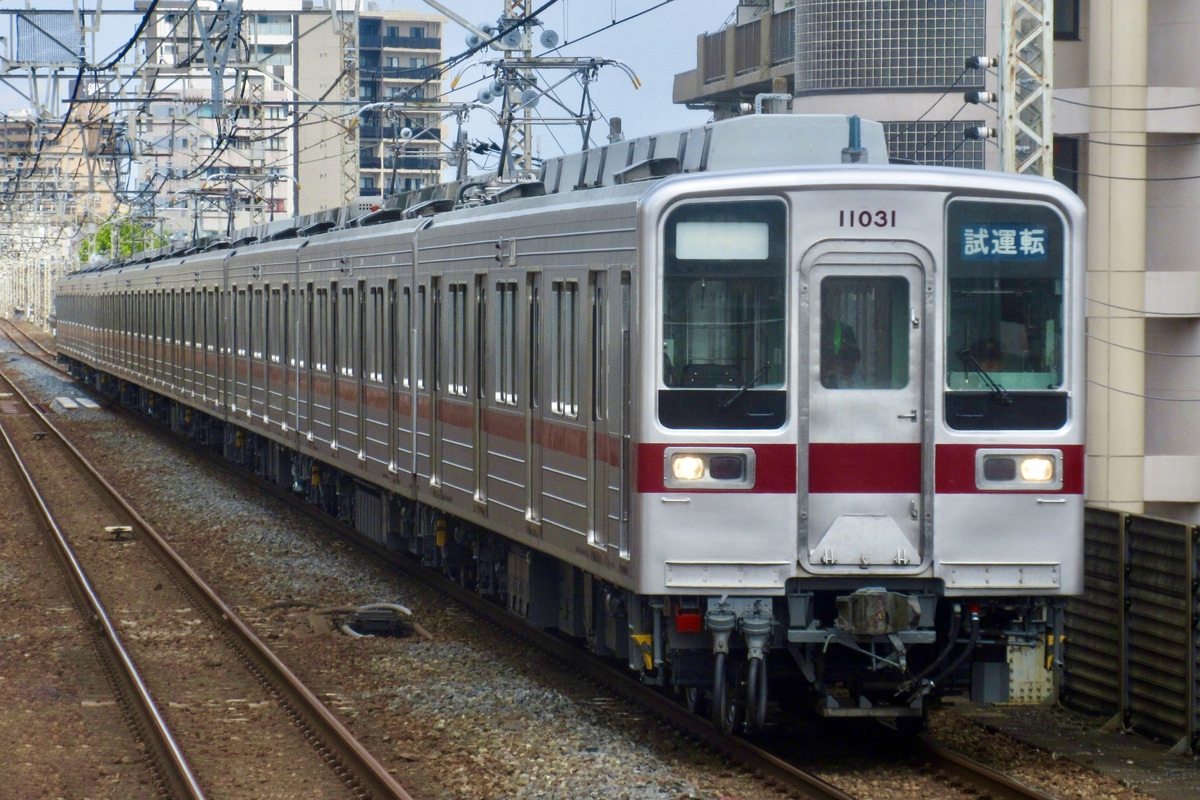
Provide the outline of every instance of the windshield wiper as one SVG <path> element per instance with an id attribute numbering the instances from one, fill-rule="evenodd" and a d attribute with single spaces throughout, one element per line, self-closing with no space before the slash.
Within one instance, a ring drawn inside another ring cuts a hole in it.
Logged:
<path id="1" fill-rule="evenodd" d="M 999 402 L 1005 405 L 1010 405 L 1013 401 L 1008 393 L 983 367 L 968 347 L 964 349 L 958 354 L 963 362 L 964 373 L 974 371 L 979 375 L 990 389 L 994 398 Z M 974 370 L 968 370 L 969 365 Z"/>
<path id="2" fill-rule="evenodd" d="M 766 362 L 747 382 L 742 385 L 727 399 L 718 403 L 718 408 L 722 409 L 727 409 L 743 395 L 748 390 L 756 385 L 761 380 L 765 378 L 770 367 L 770 363 Z"/>

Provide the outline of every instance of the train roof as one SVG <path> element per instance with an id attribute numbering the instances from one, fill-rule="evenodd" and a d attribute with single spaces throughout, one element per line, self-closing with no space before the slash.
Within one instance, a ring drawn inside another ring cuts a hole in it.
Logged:
<path id="1" fill-rule="evenodd" d="M 616 141 L 600 147 L 543 160 L 535 179 L 505 180 L 490 173 L 458 181 L 433 185 L 387 198 L 361 197 L 346 206 L 252 226 L 229 237 L 209 237 L 188 243 L 140 253 L 123 262 L 106 262 L 85 267 L 80 272 L 101 272 L 109 269 L 261 242 L 316 235 L 332 230 L 368 226 L 398 219 L 430 216 L 457 208 L 497 204 L 512 200 L 656 180 L 676 174 L 756 168 L 846 163 L 888 164 L 886 138 L 881 124 L 845 115 L 804 115 L 778 114 L 737 117 L 690 128 Z"/>

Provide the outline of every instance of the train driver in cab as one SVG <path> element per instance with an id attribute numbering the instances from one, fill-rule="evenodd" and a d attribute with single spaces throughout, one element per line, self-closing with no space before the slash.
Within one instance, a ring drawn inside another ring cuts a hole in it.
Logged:
<path id="1" fill-rule="evenodd" d="M 822 320 L 820 370 L 822 387 L 831 388 L 854 388 L 861 354 L 856 335 L 852 326 L 840 320 L 827 317 Z"/>

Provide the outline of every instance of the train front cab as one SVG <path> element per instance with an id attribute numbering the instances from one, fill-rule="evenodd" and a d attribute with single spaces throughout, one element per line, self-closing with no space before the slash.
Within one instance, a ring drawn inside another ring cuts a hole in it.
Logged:
<path id="1" fill-rule="evenodd" d="M 948 173 L 872 171 L 855 182 L 822 183 L 820 172 L 780 179 L 779 188 L 731 193 L 728 184 L 662 199 L 654 229 L 660 270 L 643 284 L 644 355 L 661 374 L 642 394 L 647 412 L 640 416 L 635 533 L 643 592 L 663 596 L 665 642 L 661 647 L 674 683 L 710 697 L 714 721 L 726 729 L 763 725 L 773 659 L 799 673 L 820 714 L 921 719 L 927 695 L 941 690 L 968 660 L 1041 643 L 1055 632 L 1060 599 L 1082 589 L 1083 426 L 1082 303 L 1082 211 L 1077 199 L 1047 182 L 981 177 L 973 185 Z"/>

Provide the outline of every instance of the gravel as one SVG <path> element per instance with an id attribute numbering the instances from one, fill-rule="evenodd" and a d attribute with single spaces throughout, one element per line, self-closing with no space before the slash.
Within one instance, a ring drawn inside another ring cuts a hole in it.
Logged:
<path id="1" fill-rule="evenodd" d="M 660 725 L 655 719 L 562 670 L 555 662 L 487 629 L 443 597 L 373 565 L 308 520 L 278 506 L 227 473 L 192 457 L 188 450 L 112 412 L 80 408 L 53 419 L 141 512 L 329 705 L 416 798 L 472 799 L 477 798 L 610 798 L 616 800 L 777 800 L 779 793 L 754 776 L 744 774 Z M 1017 768 L 1028 783 L 1051 786 L 1060 797 L 1135 799 L 1141 796 L 1114 778 L 1082 768 L 1068 772 L 1052 753 L 1027 747 L 997 732 L 986 732 L 964 712 L 936 716 L 935 730 L 950 746 L 970 746 L 972 756 Z M 310 612 L 311 608 L 382 602 L 405 604 L 433 638 L 352 638 L 328 632 Z M 84 394 L 76 384 L 15 356 L 1 356 L 41 401 Z M 903 786 L 883 775 L 856 775 L 852 769 L 836 779 L 843 788 L 866 798 L 906 797 Z M 18 578 L 0 561 L 0 585 Z"/>

